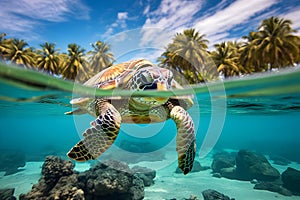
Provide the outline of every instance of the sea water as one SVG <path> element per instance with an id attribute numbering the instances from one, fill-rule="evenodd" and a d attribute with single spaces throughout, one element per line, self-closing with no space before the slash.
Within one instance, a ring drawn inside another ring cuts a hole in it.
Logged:
<path id="1" fill-rule="evenodd" d="M 184 91 L 177 91 L 176 95 L 187 95 L 193 92 L 195 105 L 188 110 L 194 121 L 197 137 L 197 151 L 196 160 L 200 160 L 201 164 L 211 165 L 211 156 L 212 152 L 226 149 L 232 151 L 243 149 L 259 152 L 267 156 L 272 155 L 282 156 L 297 165 L 300 161 L 300 71 L 298 66 L 288 70 L 263 74 L 235 79 L 193 86 Z M 69 101 L 75 97 L 89 90 L 70 82 L 35 72 L 29 72 L 22 69 L 1 64 L 0 75 L 0 150 L 6 152 L 19 152 L 25 155 L 28 166 L 35 162 L 43 162 L 46 155 L 56 155 L 68 160 L 65 153 L 82 138 L 82 132 L 89 127 L 89 123 L 94 118 L 86 114 L 78 116 L 63 115 L 64 113 L 73 109 Z M 176 167 L 176 153 L 175 146 L 176 128 L 172 120 L 163 123 L 144 125 L 134 125 L 122 124 L 120 133 L 115 143 L 108 152 L 107 156 L 103 155 L 103 159 L 120 159 L 130 164 L 147 163 L 147 167 L 154 167 L 158 172 L 155 186 L 149 187 L 146 191 L 145 199 L 183 198 L 183 195 L 191 193 L 200 195 L 201 189 L 209 185 L 222 191 L 230 193 L 233 188 L 227 188 L 217 179 L 213 179 L 209 174 L 203 175 L 190 174 L 186 176 L 173 174 Z M 21 186 L 16 180 L 2 175 L 0 179 L 0 188 L 14 186 L 19 193 L 28 191 L 33 183 L 24 169 L 22 176 L 23 181 Z M 240 189 L 241 195 L 236 190 L 245 183 L 238 183 L 234 191 L 227 195 L 234 197 L 242 196 L 247 191 Z M 177 193 L 181 182 L 188 187 L 186 193 Z M 92 91 L 97 95 L 113 95 L 113 92 L 105 94 L 105 91 Z M 40 168 L 34 168 L 37 179 L 40 175 Z M 286 198 L 275 192 L 271 197 Z M 157 95 L 157 93 L 148 92 L 143 95 Z M 26 177 L 30 181 L 25 188 Z M 248 185 L 250 191 L 253 195 L 254 190 Z M 127 96 L 126 92 L 116 94 Z M 169 92 L 160 94 L 170 96 Z M 127 155 L 124 157 L 117 156 L 122 154 Z M 18 177 L 15 173 L 12 177 Z M 173 182 L 167 184 L 166 181 Z"/>

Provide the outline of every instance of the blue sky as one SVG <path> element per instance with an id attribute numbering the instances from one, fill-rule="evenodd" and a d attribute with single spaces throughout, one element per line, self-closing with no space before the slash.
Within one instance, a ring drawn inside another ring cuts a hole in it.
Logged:
<path id="1" fill-rule="evenodd" d="M 161 0 L 157 1 L 143 0 L 111 0 L 105 1 L 91 0 L 0 0 L 0 32 L 6 32 L 8 37 L 15 37 L 26 40 L 32 46 L 38 48 L 40 44 L 46 41 L 55 42 L 60 51 L 66 51 L 68 43 L 76 43 L 90 51 L 90 44 L 98 40 L 106 41 L 112 44 L 112 51 L 119 60 L 126 59 L 130 57 L 148 57 L 152 59 L 157 57 L 172 38 L 174 34 L 188 28 L 194 28 L 202 34 L 206 34 L 206 38 L 210 41 L 210 45 L 226 40 L 236 40 L 250 31 L 257 28 L 262 20 L 272 16 L 284 17 L 293 21 L 293 28 L 300 31 L 300 0 L 294 0 L 190 0 Z"/>

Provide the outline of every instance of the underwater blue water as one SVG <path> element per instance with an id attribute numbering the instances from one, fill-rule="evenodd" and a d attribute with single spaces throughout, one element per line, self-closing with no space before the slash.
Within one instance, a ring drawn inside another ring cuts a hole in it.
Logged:
<path id="1" fill-rule="evenodd" d="M 221 133 L 215 133 L 213 149 L 244 149 L 255 150 L 268 155 L 274 154 L 283 156 L 292 161 L 300 162 L 300 91 L 294 88 L 290 94 L 288 88 L 300 85 L 300 76 L 289 80 L 291 75 L 287 74 L 271 87 L 272 91 L 270 94 L 270 83 L 266 75 L 259 76 L 259 84 L 247 84 L 242 78 L 234 83 L 243 87 L 230 88 L 225 91 L 226 96 L 215 96 L 208 92 L 195 93 L 195 105 L 189 111 L 195 121 L 197 133 L 197 153 L 201 154 L 202 147 L 205 138 L 213 129 L 216 124 L 222 126 Z M 65 156 L 66 152 L 79 140 L 83 131 L 89 127 L 89 122 L 94 118 L 88 115 L 74 116 L 63 115 L 65 111 L 73 110 L 69 102 L 72 97 L 72 93 L 52 89 L 40 90 L 28 89 L 8 83 L 2 81 L 0 85 L 1 96 L 0 103 L 0 148 L 7 150 L 16 150 L 24 152 L 28 160 L 43 160 L 44 156 L 55 153 L 61 156 Z M 115 145 L 126 151 L 146 153 L 162 149 L 175 139 L 176 131 L 174 123 L 170 120 L 164 123 L 149 125 L 123 125 Z M 212 101 L 218 101 L 225 102 L 225 108 L 212 107 Z M 129 143 L 143 145 L 133 147 Z M 212 108 L 216 115 L 212 116 Z"/>
<path id="2" fill-rule="evenodd" d="M 210 166 L 212 162 L 211 152 L 217 152 L 224 149 L 236 152 L 241 149 L 247 149 L 271 156 L 281 156 L 291 161 L 300 163 L 300 71 L 299 66 L 287 71 L 262 74 L 221 82 L 198 85 L 190 87 L 186 90 L 181 90 L 185 95 L 192 90 L 194 97 L 194 106 L 188 110 L 194 121 L 197 140 L 197 160 L 204 166 Z M 15 196 L 28 192 L 33 184 L 37 182 L 41 175 L 40 168 L 47 155 L 56 155 L 68 160 L 66 154 L 82 137 L 82 132 L 89 127 L 89 122 L 95 119 L 87 114 L 70 116 L 63 113 L 74 109 L 69 102 L 77 91 L 73 83 L 34 72 L 30 72 L 9 66 L 0 65 L 0 159 L 6 152 L 17 152 L 25 156 L 26 166 L 24 172 L 5 176 L 1 170 L 0 188 L 15 187 Z M 274 193 L 264 192 L 253 190 L 253 185 L 247 182 L 219 179 L 212 177 L 211 170 L 190 174 L 186 176 L 174 173 L 177 164 L 176 141 L 176 125 L 171 119 L 163 123 L 147 124 L 122 124 L 120 132 L 113 146 L 106 152 L 100 156 L 100 160 L 111 159 L 121 160 L 133 165 L 142 163 L 148 167 L 157 170 L 157 178 L 154 185 L 145 190 L 145 199 L 182 198 L 194 193 L 200 197 L 202 191 L 208 187 L 217 189 L 237 199 L 241 199 L 248 194 L 247 199 L 289 199 Z M 283 172 L 288 166 L 277 166 Z M 90 167 L 93 162 L 88 162 L 84 170 Z M 293 200 L 300 197 L 292 196 Z M 5 165 L 2 159 L 0 164 Z"/>

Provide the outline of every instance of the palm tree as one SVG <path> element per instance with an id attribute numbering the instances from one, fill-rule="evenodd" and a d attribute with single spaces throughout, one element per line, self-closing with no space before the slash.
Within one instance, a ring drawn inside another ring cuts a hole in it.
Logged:
<path id="1" fill-rule="evenodd" d="M 286 20 L 282 18 L 275 17 L 271 17 L 271 18 L 264 20 L 259 28 L 258 36 L 261 41 L 259 48 L 261 48 L 262 54 L 270 65 L 270 69 L 275 68 L 283 67 L 289 65 L 293 65 L 297 56 L 300 54 L 298 47 L 299 37 L 300 36 L 292 35 L 297 31 L 291 28 L 292 20 Z"/>
<path id="2" fill-rule="evenodd" d="M 300 63 L 300 53 L 296 58 L 295 63 L 299 65 Z M 298 48 L 300 51 L 300 40 L 298 40 Z"/>
<path id="3" fill-rule="evenodd" d="M 236 42 L 223 42 L 219 44 L 215 44 L 214 47 L 217 49 L 211 53 L 211 55 L 217 67 L 219 73 L 220 73 L 226 78 L 230 77 L 231 76 L 238 76 L 243 73 L 246 73 L 246 71 L 242 65 L 240 63 L 239 57 L 240 58 L 239 52 L 240 44 Z"/>
<path id="4" fill-rule="evenodd" d="M 183 31 L 183 33 L 177 33 L 174 38 L 172 43 L 167 46 L 166 50 L 159 59 L 160 63 L 162 66 L 166 65 L 166 67 L 171 67 L 178 72 L 183 74 L 186 79 L 191 83 L 197 83 L 203 81 L 212 75 L 211 72 L 211 68 L 207 67 L 209 62 L 209 55 L 207 50 L 208 48 L 208 40 L 204 39 L 205 35 L 202 35 L 194 29 L 188 29 Z"/>
<path id="5" fill-rule="evenodd" d="M 293 65 L 297 60 L 300 52 L 299 47 L 299 36 L 293 35 L 296 31 L 291 28 L 292 21 L 281 18 L 275 17 L 271 17 L 271 18 L 264 20 L 259 27 L 257 32 L 253 34 L 253 36 L 249 42 L 250 47 L 244 47 L 245 51 L 243 55 L 247 54 L 251 54 L 251 56 L 248 55 L 249 61 L 248 65 L 254 64 L 258 65 L 264 69 L 267 66 L 269 70 L 276 68 L 284 67 L 289 65 Z"/>
<path id="6" fill-rule="evenodd" d="M 112 65 L 112 64 L 115 60 L 113 55 L 110 51 L 110 45 L 104 42 L 98 41 L 94 44 L 90 44 L 93 48 L 93 50 L 88 52 L 87 54 L 90 55 L 89 60 L 91 68 L 93 74 L 95 74 Z"/>
<path id="7" fill-rule="evenodd" d="M 75 79 L 80 82 L 84 82 L 86 80 L 90 77 L 88 69 L 88 64 L 84 57 L 85 56 L 84 51 L 86 50 L 82 48 L 78 45 L 73 43 L 68 45 L 68 56 L 64 61 L 64 65 L 62 70 L 62 74 L 64 78 L 68 79 L 75 80 Z"/>
<path id="8" fill-rule="evenodd" d="M 59 73 L 59 69 L 61 57 L 57 49 L 55 49 L 55 45 L 56 44 L 52 43 L 44 42 L 46 43 L 39 45 L 43 48 L 42 49 L 37 51 L 36 62 L 38 69 L 40 69 L 50 74 L 57 74 Z"/>
<path id="9" fill-rule="evenodd" d="M 5 44 L 3 46 L 5 49 L 5 53 L 4 57 L 8 60 L 10 60 L 11 63 L 23 66 L 26 68 L 33 68 L 34 65 L 35 67 L 34 57 L 34 53 L 32 48 L 27 48 L 25 47 L 29 45 L 23 40 L 17 39 L 13 39 L 12 41 Z"/>
<path id="10" fill-rule="evenodd" d="M 240 62 L 248 71 L 249 72 L 257 72 L 264 71 L 266 67 L 262 67 L 262 60 L 257 57 L 257 48 L 258 44 L 256 38 L 258 37 L 257 36 L 256 32 L 252 31 L 251 31 L 248 36 L 241 37 L 247 41 L 243 42 L 239 50 L 240 54 Z"/>
<path id="11" fill-rule="evenodd" d="M 176 63 L 178 62 L 178 57 L 171 52 L 170 52 L 167 48 L 158 59 L 159 65 L 160 67 L 169 69 L 173 71 L 175 80 L 181 84 L 181 85 L 185 85 L 188 81 L 188 83 L 193 83 L 195 82 L 192 76 L 188 76 L 186 75 L 187 73 L 185 69 L 178 67 L 180 66 Z"/>
<path id="12" fill-rule="evenodd" d="M 12 41 L 11 39 L 4 39 L 4 38 L 6 35 L 6 33 L 1 33 L 0 36 L 0 61 L 3 60 L 5 60 L 5 57 L 7 53 L 7 48 Z"/>

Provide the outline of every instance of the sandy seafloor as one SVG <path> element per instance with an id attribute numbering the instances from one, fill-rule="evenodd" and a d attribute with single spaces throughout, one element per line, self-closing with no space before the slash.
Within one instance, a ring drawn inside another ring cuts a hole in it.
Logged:
<path id="1" fill-rule="evenodd" d="M 150 200 L 171 199 L 175 198 L 179 200 L 190 197 L 190 195 L 195 195 L 201 200 L 203 199 L 201 192 L 207 189 L 214 189 L 228 196 L 237 200 L 272 200 L 276 199 L 281 200 L 300 200 L 300 196 L 284 196 L 277 193 L 261 190 L 253 190 L 254 185 L 247 181 L 232 180 L 224 178 L 214 178 L 211 173 L 211 169 L 199 172 L 191 173 L 185 176 L 181 174 L 174 173 L 177 165 L 176 160 L 174 163 L 174 156 L 167 156 L 170 155 L 174 155 L 174 151 L 171 152 L 167 152 L 166 157 L 167 159 L 163 161 L 151 162 L 142 162 L 129 166 L 131 167 L 135 165 L 143 166 L 151 168 L 151 166 L 160 165 L 165 165 L 166 167 L 157 170 L 157 172 L 154 185 L 145 188 L 145 200 Z M 4 176 L 4 172 L 0 172 L 0 188 L 15 188 L 15 196 L 18 198 L 21 193 L 27 193 L 31 188 L 33 184 L 37 183 L 41 175 L 41 169 L 43 162 L 27 162 L 20 172 L 12 175 Z M 299 170 L 300 168 L 300 164 L 293 162 L 287 166 L 283 166 L 272 164 L 272 161 L 269 162 L 282 173 L 288 167 L 292 167 Z M 90 168 L 90 163 L 76 163 L 75 170 L 81 172 Z M 212 156 L 207 156 L 203 159 L 195 158 L 200 162 L 202 166 L 210 166 L 212 162 Z"/>

